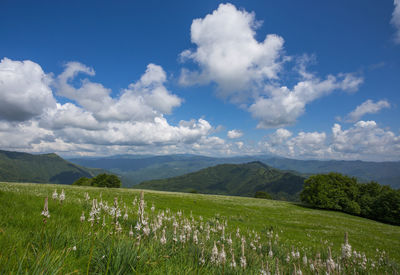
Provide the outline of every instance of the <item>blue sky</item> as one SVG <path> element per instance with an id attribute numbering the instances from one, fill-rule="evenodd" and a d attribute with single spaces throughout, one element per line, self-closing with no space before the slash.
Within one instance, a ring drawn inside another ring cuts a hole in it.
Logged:
<path id="1" fill-rule="evenodd" d="M 0 141 L 0 149 L 33 152 L 56 152 L 64 156 L 153 153 L 151 154 L 188 153 L 222 156 L 253 154 L 269 154 L 302 159 L 333 159 L 400 160 L 400 12 L 400 1 L 290 1 L 119 1 L 112 4 L 108 1 L 1 1 L 0 6 Z"/>

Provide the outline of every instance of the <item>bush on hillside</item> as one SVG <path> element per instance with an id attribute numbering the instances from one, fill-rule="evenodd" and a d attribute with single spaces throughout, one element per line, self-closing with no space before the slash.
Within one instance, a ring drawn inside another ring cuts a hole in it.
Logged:
<path id="1" fill-rule="evenodd" d="M 336 173 L 330 173 L 328 174 L 322 174 L 314 175 L 305 180 L 303 188 L 300 194 L 301 201 L 314 207 L 325 209 L 329 209 L 342 211 L 346 213 L 358 215 L 372 219 L 394 224 L 400 224 L 400 190 L 394 190 L 388 186 L 382 186 L 375 182 L 365 183 L 367 184 L 358 183 L 356 178 L 350 177 Z"/>
<path id="2" fill-rule="evenodd" d="M 268 199 L 272 199 L 271 195 L 264 191 L 257 191 L 254 196 L 256 198 Z"/>
<path id="3" fill-rule="evenodd" d="M 84 177 L 77 180 L 72 184 L 74 185 L 87 186 L 101 187 L 114 188 L 120 188 L 121 186 L 121 182 L 119 178 L 117 176 L 113 175 L 106 174 L 104 173 L 105 174 L 100 174 L 94 178 L 90 179 Z"/>

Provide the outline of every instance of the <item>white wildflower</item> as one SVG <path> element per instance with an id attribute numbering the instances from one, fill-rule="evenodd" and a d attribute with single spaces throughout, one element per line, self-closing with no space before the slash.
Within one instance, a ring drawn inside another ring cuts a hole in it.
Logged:
<path id="1" fill-rule="evenodd" d="M 164 245 L 165 244 L 166 244 L 165 228 L 163 228 L 162 232 L 162 236 L 160 240 L 160 243 Z"/>
<path id="2" fill-rule="evenodd" d="M 48 208 L 48 197 L 46 197 L 45 200 L 44 204 L 44 208 L 42 212 L 41 211 L 41 215 L 42 215 L 46 218 L 50 218 L 50 214 Z"/>
<path id="3" fill-rule="evenodd" d="M 216 245 L 216 243 L 214 240 L 214 245 L 212 250 L 211 257 L 210 259 L 211 263 L 218 263 L 218 249 Z"/>
<path id="4" fill-rule="evenodd" d="M 60 202 L 62 203 L 65 199 L 65 193 L 63 188 L 62 191 L 59 197 Z"/>
<path id="5" fill-rule="evenodd" d="M 226 254 L 224 248 L 224 244 L 222 244 L 221 250 L 219 254 L 219 263 L 223 264 L 224 265 L 226 261 Z"/>
<path id="6" fill-rule="evenodd" d="M 133 233 L 134 234 L 132 229 L 132 225 L 130 226 L 129 237 L 133 237 Z"/>
<path id="7" fill-rule="evenodd" d="M 55 200 L 59 197 L 58 196 L 57 189 L 55 189 L 52 195 L 52 199 Z"/>
<path id="8" fill-rule="evenodd" d="M 82 214 L 80 218 L 80 221 L 83 222 L 85 221 L 85 218 L 84 211 L 82 211 Z"/>

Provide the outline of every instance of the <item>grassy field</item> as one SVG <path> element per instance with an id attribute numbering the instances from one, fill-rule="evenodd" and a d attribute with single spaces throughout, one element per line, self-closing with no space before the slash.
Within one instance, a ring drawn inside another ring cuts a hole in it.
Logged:
<path id="1" fill-rule="evenodd" d="M 131 273 L 166 274 L 258 274 L 262 272 L 276 274 L 277 268 L 281 274 L 291 274 L 296 270 L 298 274 L 319 274 L 323 273 L 394 274 L 400 271 L 400 227 L 385 224 L 337 212 L 308 209 L 296 204 L 279 201 L 225 196 L 144 191 L 144 201 L 141 200 L 141 190 L 121 189 L 109 189 L 43 184 L 0 183 L 0 274 L 127 274 Z M 44 203 L 47 196 L 50 217 L 43 217 Z M 344 236 L 347 231 L 350 245 L 344 246 Z M 65 190 L 65 200 L 60 201 L 61 188 Z M 55 188 L 58 194 L 57 199 L 51 199 Z"/>

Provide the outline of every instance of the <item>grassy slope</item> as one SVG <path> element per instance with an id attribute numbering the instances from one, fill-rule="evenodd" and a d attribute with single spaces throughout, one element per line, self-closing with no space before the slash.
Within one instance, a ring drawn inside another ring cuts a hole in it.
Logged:
<path id="1" fill-rule="evenodd" d="M 174 211 L 183 210 L 186 215 L 191 212 L 195 216 L 202 215 L 205 219 L 213 217 L 217 214 L 228 219 L 228 226 L 234 229 L 238 226 L 243 231 L 254 229 L 264 235 L 267 228 L 273 227 L 280 235 L 280 239 L 290 245 L 307 247 L 313 251 L 321 251 L 321 247 L 331 246 L 335 254 L 340 254 L 340 245 L 343 241 L 344 232 L 349 232 L 350 242 L 354 249 L 365 252 L 368 257 L 375 255 L 376 249 L 385 250 L 398 264 L 400 260 L 400 227 L 385 224 L 337 212 L 308 209 L 292 203 L 277 201 L 248 198 L 211 195 L 173 193 L 154 191 L 145 191 L 145 199 L 150 206 L 153 202 L 158 209 L 170 209 Z M 82 187 L 53 185 L 0 183 L 0 264 L 7 257 L 13 257 L 17 264 L 31 249 L 38 249 L 43 259 L 51 259 L 47 253 L 69 253 L 64 264 L 66 269 L 70 271 L 76 270 L 85 271 L 89 253 L 88 246 L 84 249 L 79 238 L 82 228 L 79 220 L 82 210 L 83 193 L 88 191 L 91 197 L 99 196 L 101 192 L 103 199 L 112 202 L 115 195 L 128 204 L 139 194 L 139 190 L 87 188 Z M 50 246 L 43 249 L 38 233 L 43 227 L 41 213 L 43 206 L 43 198 L 47 196 L 51 197 L 53 190 L 61 187 L 65 189 L 67 199 L 62 206 L 50 199 L 49 206 L 51 217 L 46 226 L 50 228 L 56 228 L 56 236 L 41 235 L 48 239 Z M 160 272 L 165 267 L 167 260 L 156 261 L 155 265 L 160 265 L 154 272 Z M 75 255 L 65 248 L 70 248 L 75 244 L 79 245 Z M 14 271 L 19 267 L 15 264 Z M 87 211 L 91 206 L 85 206 Z M 89 243 L 90 239 L 85 242 Z"/>
<path id="2" fill-rule="evenodd" d="M 168 191 L 181 191 L 188 192 L 195 190 L 201 193 L 210 194 L 245 196 L 253 197 L 256 191 L 266 191 L 276 198 L 280 198 L 293 199 L 298 192 L 302 189 L 304 178 L 289 172 L 283 171 L 267 166 L 260 162 L 252 162 L 244 164 L 224 164 L 211 167 L 192 173 L 178 177 L 144 182 L 136 186 L 138 188 Z"/>

